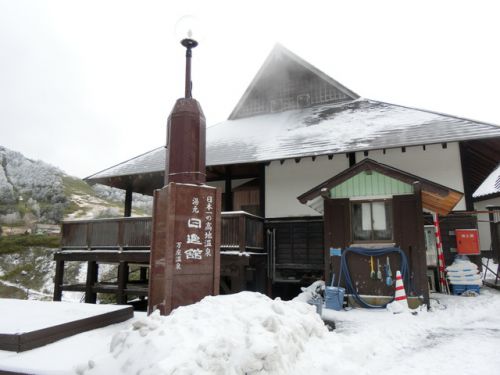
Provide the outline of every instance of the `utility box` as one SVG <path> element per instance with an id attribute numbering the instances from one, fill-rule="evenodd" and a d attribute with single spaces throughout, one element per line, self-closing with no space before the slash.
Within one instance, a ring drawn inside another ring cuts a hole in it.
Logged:
<path id="1" fill-rule="evenodd" d="M 461 255 L 479 255 L 480 253 L 478 229 L 457 229 L 455 230 L 457 245 L 457 253 Z"/>

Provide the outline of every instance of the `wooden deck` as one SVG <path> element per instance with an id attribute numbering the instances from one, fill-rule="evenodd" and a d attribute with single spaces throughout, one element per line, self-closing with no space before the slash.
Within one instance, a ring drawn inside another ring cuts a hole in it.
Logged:
<path id="1" fill-rule="evenodd" d="M 85 307 L 85 312 L 75 316 L 71 316 L 69 312 L 67 303 L 55 303 L 49 302 L 35 302 L 39 305 L 33 311 L 32 301 L 15 300 L 17 301 L 5 301 L 2 303 L 8 303 L 10 308 L 15 308 L 10 305 L 14 304 L 18 312 L 17 316 L 15 317 L 16 321 L 8 324 L 10 328 L 3 332 L 0 329 L 0 350 L 20 352 L 33 349 L 76 334 L 124 321 L 133 317 L 133 308 L 129 306 L 106 308 L 102 306 L 90 307 Z M 33 321 L 38 321 L 41 317 L 50 313 L 53 316 L 60 316 L 61 318 L 50 317 L 50 323 L 44 323 L 34 324 Z M 23 325 L 23 321 L 27 321 L 27 326 Z M 19 327 L 14 330 L 13 327 Z"/>
<path id="2" fill-rule="evenodd" d="M 151 216 L 107 219 L 67 221 L 62 222 L 62 234 L 61 249 L 55 253 L 56 269 L 54 293 L 54 300 L 60 301 L 63 291 L 76 291 L 85 293 L 85 303 L 96 303 L 98 293 L 116 294 L 117 303 L 126 304 L 129 296 L 144 298 L 148 293 L 148 272 L 149 266 L 152 220 Z M 258 264 L 266 264 L 266 254 L 264 250 L 264 224 L 262 218 L 242 211 L 222 212 L 221 229 L 221 275 L 228 280 L 221 280 L 221 285 L 224 292 L 236 292 L 244 289 L 244 285 L 248 280 L 254 264 L 245 257 L 238 256 L 238 253 L 249 252 L 259 256 Z M 69 262 L 87 262 L 87 282 L 79 284 L 69 284 L 64 282 L 65 266 Z M 100 262 L 118 265 L 116 282 L 99 282 L 99 266 Z M 132 265 L 140 266 L 140 276 L 138 280 L 129 280 L 129 270 Z"/>

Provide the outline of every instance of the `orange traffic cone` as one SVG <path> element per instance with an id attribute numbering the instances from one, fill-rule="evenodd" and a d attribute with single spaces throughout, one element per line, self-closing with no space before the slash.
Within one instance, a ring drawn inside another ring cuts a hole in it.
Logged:
<path id="1" fill-rule="evenodd" d="M 395 297 L 395 301 L 399 302 L 400 303 L 402 307 L 409 308 L 408 303 L 402 278 L 400 271 L 398 270 L 396 273 L 396 278 Z"/>

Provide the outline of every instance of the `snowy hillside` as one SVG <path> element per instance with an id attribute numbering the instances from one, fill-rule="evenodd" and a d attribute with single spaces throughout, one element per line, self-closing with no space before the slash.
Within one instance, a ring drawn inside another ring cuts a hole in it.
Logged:
<path id="1" fill-rule="evenodd" d="M 29 224 L 34 222 L 57 223 L 64 217 L 73 218 L 85 217 L 83 218 L 122 216 L 125 191 L 100 185 L 90 186 L 81 180 L 67 175 L 61 170 L 42 161 L 37 161 L 26 158 L 20 153 L 0 146 L 0 223 L 7 224 Z M 133 206 L 135 210 L 134 215 L 142 215 L 151 213 L 151 197 L 134 194 Z"/>

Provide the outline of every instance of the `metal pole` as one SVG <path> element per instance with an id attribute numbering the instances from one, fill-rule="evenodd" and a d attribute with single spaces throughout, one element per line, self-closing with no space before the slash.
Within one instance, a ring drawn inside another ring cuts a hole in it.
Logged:
<path id="1" fill-rule="evenodd" d="M 190 47 L 186 47 L 186 64 L 185 85 L 185 98 L 192 98 L 192 93 L 191 72 L 191 65 L 192 51 Z"/>

